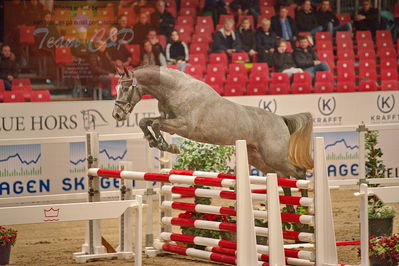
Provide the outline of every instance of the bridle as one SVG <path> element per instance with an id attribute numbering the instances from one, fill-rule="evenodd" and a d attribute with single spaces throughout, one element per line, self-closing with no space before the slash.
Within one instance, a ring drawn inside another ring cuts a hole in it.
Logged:
<path id="1" fill-rule="evenodd" d="M 132 103 L 134 90 L 138 88 L 139 84 L 138 86 L 137 79 L 134 77 L 125 81 L 124 82 L 132 80 L 132 84 L 129 88 L 128 86 L 128 95 L 126 100 L 115 100 L 115 106 L 118 106 L 122 111 L 125 115 L 126 115 L 130 114 L 134 107 L 134 106 Z"/>

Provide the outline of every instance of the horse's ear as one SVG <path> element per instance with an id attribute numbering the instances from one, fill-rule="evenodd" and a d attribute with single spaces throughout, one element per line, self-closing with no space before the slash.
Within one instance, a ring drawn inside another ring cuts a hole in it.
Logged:
<path id="1" fill-rule="evenodd" d="M 118 75 L 122 77 L 124 73 L 119 67 L 116 67 L 116 71 Z"/>

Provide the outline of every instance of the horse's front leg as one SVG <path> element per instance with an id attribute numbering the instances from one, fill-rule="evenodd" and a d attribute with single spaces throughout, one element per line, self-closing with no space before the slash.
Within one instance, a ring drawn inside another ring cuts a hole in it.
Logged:
<path id="1" fill-rule="evenodd" d="M 155 135 L 158 141 L 159 145 L 159 149 L 165 151 L 177 154 L 181 152 L 176 144 L 168 144 L 164 138 L 163 137 L 161 131 L 165 131 L 166 132 L 173 135 L 174 134 L 179 130 L 180 131 L 185 131 L 186 126 L 185 126 L 184 122 L 180 119 L 165 119 L 161 118 L 159 119 L 155 119 L 152 124 L 152 128 Z"/>
<path id="2" fill-rule="evenodd" d="M 139 122 L 139 126 L 143 132 L 144 133 L 144 137 L 148 140 L 150 148 L 151 147 L 158 147 L 159 145 L 159 144 L 156 137 L 154 136 L 148 128 L 148 127 L 152 125 L 154 120 L 158 118 L 142 118 Z"/>

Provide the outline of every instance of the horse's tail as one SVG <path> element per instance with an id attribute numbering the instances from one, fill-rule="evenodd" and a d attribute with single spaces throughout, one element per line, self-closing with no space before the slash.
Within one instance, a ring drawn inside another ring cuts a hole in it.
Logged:
<path id="1" fill-rule="evenodd" d="M 310 153 L 311 137 L 312 139 L 313 121 L 311 113 L 300 113 L 298 114 L 283 116 L 283 118 L 289 130 L 291 136 L 290 138 L 288 159 L 295 164 L 304 167 L 308 170 L 313 169 L 313 160 Z"/>

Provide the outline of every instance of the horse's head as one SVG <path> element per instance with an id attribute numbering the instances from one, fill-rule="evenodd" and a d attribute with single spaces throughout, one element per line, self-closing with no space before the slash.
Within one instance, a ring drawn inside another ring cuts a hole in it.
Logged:
<path id="1" fill-rule="evenodd" d="M 112 116 L 118 121 L 124 121 L 132 111 L 135 106 L 141 99 L 143 93 L 140 85 L 139 87 L 137 80 L 134 76 L 133 70 L 129 70 L 124 67 L 123 71 L 117 68 L 117 72 L 121 78 L 120 79 L 117 86 L 117 97 L 115 101 L 115 104 Z"/>

